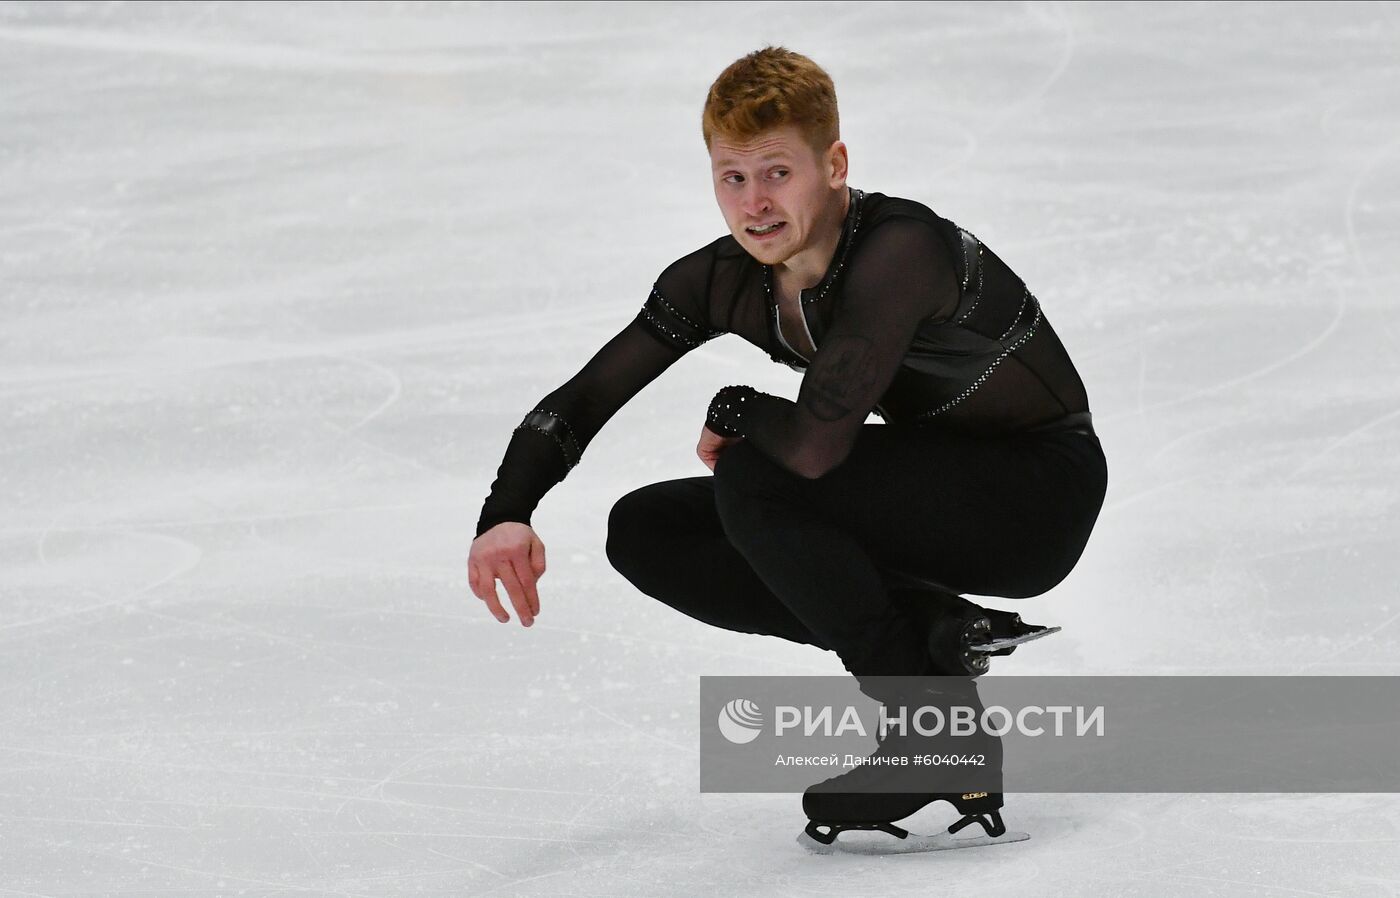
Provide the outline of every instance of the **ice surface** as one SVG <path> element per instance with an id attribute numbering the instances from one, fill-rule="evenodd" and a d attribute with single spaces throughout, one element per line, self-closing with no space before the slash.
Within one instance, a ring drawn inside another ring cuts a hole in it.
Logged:
<path id="1" fill-rule="evenodd" d="M 798 377 L 731 336 L 694 352 L 613 419 L 534 519 L 550 553 L 536 626 L 498 625 L 468 590 L 464 563 L 478 511 L 513 426 L 636 313 L 662 266 L 722 234 L 698 127 L 704 90 L 727 62 L 771 40 L 811 55 L 836 78 L 854 186 L 918 199 L 984 238 L 1035 290 L 1083 374 L 1110 465 L 1110 496 L 1089 549 L 1068 581 L 1018 610 L 1065 632 L 999 662 L 1013 673 L 1400 674 L 1400 514 L 1400 7 L 1393 4 L 1109 5 L 258 5 L 0 4 L 0 833 L 0 895 L 601 895 L 1393 896 L 1400 892 L 1400 806 L 1392 796 L 1011 795 L 1006 820 L 1034 838 L 1003 849 L 896 858 L 810 858 L 793 843 L 804 822 L 797 796 L 698 794 L 696 708 L 699 674 L 841 674 L 837 658 L 800 645 L 709 629 L 641 595 L 607 565 L 601 541 L 609 503 L 643 482 L 705 473 L 692 449 L 713 389 L 735 381 L 794 396 Z M 923 832 L 947 822 L 932 808 L 907 825 Z"/>

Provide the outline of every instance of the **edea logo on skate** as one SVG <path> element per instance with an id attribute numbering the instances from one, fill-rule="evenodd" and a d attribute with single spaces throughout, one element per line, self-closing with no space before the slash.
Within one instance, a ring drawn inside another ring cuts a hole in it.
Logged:
<path id="1" fill-rule="evenodd" d="M 746 744 L 756 738 L 762 730 L 763 716 L 759 706 L 747 699 L 736 699 L 730 701 L 722 708 L 718 717 L 718 726 L 721 733 L 729 742 L 736 744 Z"/>

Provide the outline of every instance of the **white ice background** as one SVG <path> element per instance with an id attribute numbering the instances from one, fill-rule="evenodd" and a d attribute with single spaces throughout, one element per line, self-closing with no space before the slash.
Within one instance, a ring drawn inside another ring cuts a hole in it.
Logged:
<path id="1" fill-rule="evenodd" d="M 1003 674 L 1400 674 L 1400 297 L 1400 7 L 1395 4 L 451 5 L 8 3 L 0 12 L 0 895 L 1119 896 L 1393 896 L 1400 892 L 1400 804 L 1391 795 L 1008 795 L 1007 820 L 1033 837 L 1015 846 L 897 858 L 809 858 L 793 841 L 803 822 L 797 795 L 699 794 L 696 706 L 700 674 L 842 674 L 837 657 L 801 645 L 707 628 L 640 594 L 608 565 L 602 547 L 610 502 L 645 482 L 706 472 L 692 452 L 709 396 L 728 382 L 795 396 L 798 375 L 732 336 L 695 351 L 618 413 L 534 516 L 550 560 L 536 625 L 497 624 L 467 588 L 465 561 L 478 512 L 513 426 L 635 315 L 664 265 L 723 234 L 698 125 L 705 88 L 728 62 L 771 41 L 811 55 L 835 77 L 855 187 L 918 199 L 985 239 L 1034 289 L 1083 374 L 1110 465 L 1109 498 L 1087 552 L 1068 581 L 1016 608 L 1065 632 L 996 663 Z M 926 831 L 949 821 L 939 804 L 914 818 Z"/>

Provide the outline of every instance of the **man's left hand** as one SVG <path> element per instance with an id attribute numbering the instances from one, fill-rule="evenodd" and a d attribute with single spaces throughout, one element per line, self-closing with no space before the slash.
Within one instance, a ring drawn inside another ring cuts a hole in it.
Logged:
<path id="1" fill-rule="evenodd" d="M 702 426 L 702 431 L 697 448 L 697 454 L 701 460 L 709 469 L 713 471 L 720 455 L 727 446 L 740 441 L 744 437 L 725 437 L 715 433 L 706 426 Z"/>

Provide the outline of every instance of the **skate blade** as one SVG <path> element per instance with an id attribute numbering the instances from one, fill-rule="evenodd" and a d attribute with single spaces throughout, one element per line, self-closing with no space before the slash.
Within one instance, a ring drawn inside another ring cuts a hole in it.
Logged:
<path id="1" fill-rule="evenodd" d="M 824 844 L 814 839 L 804 831 L 797 838 L 797 842 L 810 853 L 825 855 L 840 853 L 863 855 L 878 855 L 927 852 L 996 845 L 1028 840 L 1030 836 L 1026 832 L 1009 831 L 995 838 L 984 834 L 972 836 L 959 836 L 945 832 L 932 835 L 910 834 L 906 839 L 896 839 L 892 837 L 854 842 L 845 842 L 839 837 L 831 844 Z"/>
<path id="2" fill-rule="evenodd" d="M 1054 626 L 1041 630 L 1015 637 L 1004 638 L 988 642 L 969 645 L 968 649 L 975 652 L 990 653 L 1006 648 L 1015 646 L 1047 636 L 1060 631 L 1062 627 Z"/>

